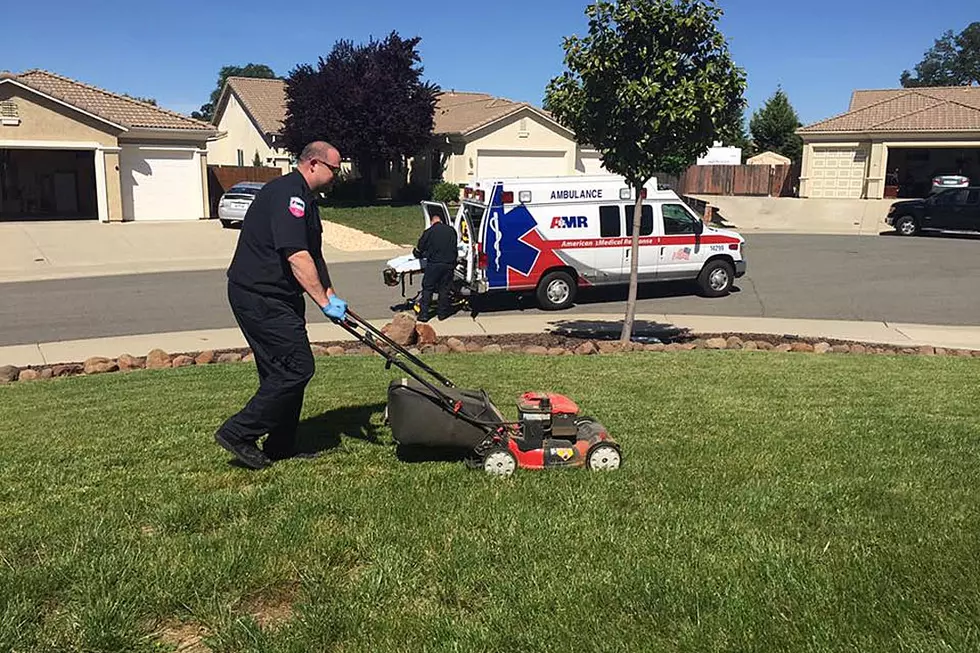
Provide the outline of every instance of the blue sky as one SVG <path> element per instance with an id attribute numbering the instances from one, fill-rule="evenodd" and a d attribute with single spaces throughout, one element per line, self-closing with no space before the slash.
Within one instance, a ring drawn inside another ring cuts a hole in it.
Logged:
<path id="1" fill-rule="evenodd" d="M 426 77 L 449 89 L 480 91 L 540 105 L 547 82 L 562 69 L 562 36 L 585 31 L 584 0 L 493 0 L 483 3 L 449 3 L 432 0 L 364 0 L 359 2 L 275 3 L 255 0 L 142 3 L 101 0 L 90 5 L 74 0 L 49 0 L 43 5 L 10 2 L 3 11 L 4 23 L 17 29 L 4 29 L 4 54 L 0 67 L 16 72 L 39 67 L 117 92 L 155 97 L 162 106 L 187 113 L 204 103 L 214 86 L 218 69 L 224 64 L 266 63 L 283 76 L 298 63 L 315 63 L 339 38 L 363 41 L 396 30 L 404 37 L 420 35 Z M 824 0 L 814 3 L 789 0 L 719 0 L 726 13 L 721 24 L 737 63 L 747 71 L 750 111 L 759 107 L 781 83 L 805 124 L 845 111 L 852 89 L 898 87 L 901 71 L 913 66 L 946 28 L 958 32 L 977 17 L 975 0 L 960 0 L 935 7 L 916 0 Z"/>

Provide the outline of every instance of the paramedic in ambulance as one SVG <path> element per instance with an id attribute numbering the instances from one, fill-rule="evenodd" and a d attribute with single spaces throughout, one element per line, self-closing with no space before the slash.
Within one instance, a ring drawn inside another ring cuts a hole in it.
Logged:
<path id="1" fill-rule="evenodd" d="M 417 321 L 426 322 L 431 318 L 430 310 L 433 291 L 438 292 L 438 320 L 444 320 L 450 317 L 450 295 L 458 254 L 458 244 L 456 230 L 444 221 L 441 215 L 433 213 L 430 218 L 430 227 L 424 231 L 413 251 L 414 257 L 425 261 L 420 304 L 420 315 Z"/>
<path id="2" fill-rule="evenodd" d="M 306 329 L 304 292 L 331 319 L 338 322 L 346 317 L 346 303 L 335 295 L 322 252 L 322 227 L 316 193 L 329 187 L 340 170 L 341 154 L 328 143 L 315 140 L 302 149 L 295 171 L 264 184 L 245 215 L 235 254 L 227 272 L 227 291 L 231 310 L 255 357 L 259 380 L 257 392 L 238 413 L 230 417 L 215 433 L 215 440 L 248 467 L 259 470 L 280 459 L 315 457 L 296 451 L 296 434 L 306 387 L 315 373 L 315 363 Z M 268 435 L 261 449 L 257 445 L 259 438 Z"/>

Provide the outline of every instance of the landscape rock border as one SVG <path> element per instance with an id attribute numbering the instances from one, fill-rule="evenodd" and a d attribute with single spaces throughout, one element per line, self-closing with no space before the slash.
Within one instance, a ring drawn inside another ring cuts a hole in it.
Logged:
<path id="1" fill-rule="evenodd" d="M 723 333 L 694 334 L 686 333 L 675 336 L 668 342 L 630 343 L 626 348 L 617 341 L 595 337 L 547 333 L 438 338 L 431 325 L 418 323 L 410 336 L 405 319 L 396 318 L 383 330 L 411 342 L 407 344 L 413 354 L 488 354 L 515 353 L 544 356 L 575 356 L 606 355 L 630 352 L 676 352 L 702 350 L 824 355 L 880 355 L 980 357 L 980 350 L 954 350 L 935 347 L 905 347 L 847 341 L 761 334 Z M 155 348 L 140 358 L 124 353 L 115 359 L 96 357 L 84 361 L 26 367 L 0 366 L 0 384 L 84 375 L 88 376 L 112 373 L 125 373 L 145 369 L 163 369 L 251 362 L 255 359 L 249 349 L 232 349 L 169 353 Z M 312 343 L 314 356 L 377 355 L 373 350 L 358 342 L 338 341 Z"/>

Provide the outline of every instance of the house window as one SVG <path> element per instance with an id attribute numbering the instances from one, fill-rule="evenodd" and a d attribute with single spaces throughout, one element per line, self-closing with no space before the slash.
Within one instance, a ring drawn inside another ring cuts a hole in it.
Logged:
<path id="1" fill-rule="evenodd" d="M 238 149 L 237 152 L 237 165 L 241 167 L 242 166 L 244 166 L 244 152 L 242 149 Z"/>

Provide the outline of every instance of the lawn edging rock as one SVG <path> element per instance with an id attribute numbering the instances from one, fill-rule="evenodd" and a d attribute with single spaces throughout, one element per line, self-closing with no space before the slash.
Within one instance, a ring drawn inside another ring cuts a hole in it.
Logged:
<path id="1" fill-rule="evenodd" d="M 388 324 L 386 333 L 397 335 L 399 340 L 411 342 L 411 352 L 416 355 L 448 355 L 492 356 L 504 354 L 521 354 L 541 357 L 635 355 L 700 351 L 713 355 L 730 355 L 735 352 L 759 355 L 764 353 L 799 356 L 871 355 L 918 356 L 932 358 L 980 358 L 980 350 L 951 349 L 929 346 L 911 347 L 781 335 L 742 333 L 685 333 L 661 340 L 647 338 L 624 345 L 615 339 L 547 332 L 538 333 L 440 337 L 430 324 L 417 323 L 410 313 L 400 313 Z M 68 362 L 36 366 L 0 365 L 0 385 L 65 377 L 102 375 L 111 373 L 207 366 L 221 364 L 254 364 L 254 355 L 249 348 L 169 353 L 155 347 L 142 358 L 124 352 L 116 358 L 93 357 L 81 362 Z M 315 357 L 374 356 L 376 352 L 355 341 L 311 342 L 311 348 Z"/>

